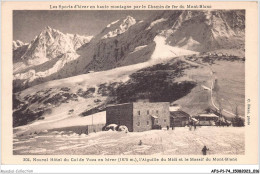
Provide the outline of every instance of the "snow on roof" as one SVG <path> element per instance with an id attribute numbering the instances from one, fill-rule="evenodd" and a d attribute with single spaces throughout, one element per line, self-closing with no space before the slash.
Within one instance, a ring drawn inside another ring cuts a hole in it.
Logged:
<path id="1" fill-rule="evenodd" d="M 198 120 L 194 118 L 191 118 L 193 121 L 198 122 Z"/>
<path id="2" fill-rule="evenodd" d="M 154 115 L 149 115 L 152 117 L 156 119 L 158 118 L 158 117 Z"/>
<path id="3" fill-rule="evenodd" d="M 206 113 L 202 114 L 198 114 L 199 117 L 214 117 L 218 118 L 218 116 L 212 113 L 204 114 Z"/>
<path id="4" fill-rule="evenodd" d="M 113 104 L 107 105 L 107 109 L 109 107 L 119 106 L 128 104 L 132 104 L 130 103 L 123 103 L 121 104 Z"/>
<path id="5" fill-rule="evenodd" d="M 181 107 L 179 105 L 177 106 L 170 106 L 169 109 L 171 111 L 176 111 L 180 110 Z"/>
<path id="6" fill-rule="evenodd" d="M 110 124 L 107 126 L 117 126 L 117 124 Z"/>

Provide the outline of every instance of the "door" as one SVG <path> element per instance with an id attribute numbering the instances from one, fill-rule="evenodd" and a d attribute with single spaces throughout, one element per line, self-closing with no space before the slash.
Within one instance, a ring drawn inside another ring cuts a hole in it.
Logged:
<path id="1" fill-rule="evenodd" d="M 152 129 L 159 129 L 160 128 L 158 124 L 158 118 L 156 118 L 152 117 Z"/>

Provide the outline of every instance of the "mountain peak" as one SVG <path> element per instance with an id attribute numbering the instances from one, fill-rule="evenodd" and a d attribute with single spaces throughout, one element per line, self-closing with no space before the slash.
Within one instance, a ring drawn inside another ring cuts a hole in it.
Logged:
<path id="1" fill-rule="evenodd" d="M 41 32 L 41 34 L 44 34 L 49 33 L 51 35 L 55 33 L 60 34 L 65 34 L 60 31 L 56 29 L 49 27 L 51 26 L 46 26 Z"/>
<path id="2" fill-rule="evenodd" d="M 21 46 L 25 44 L 25 43 L 19 40 L 17 40 L 13 42 L 17 43 L 18 46 Z"/>
<path id="3" fill-rule="evenodd" d="M 131 16 L 127 16 L 123 21 L 123 23 L 121 25 L 123 24 L 130 25 L 130 26 L 136 23 L 136 20 Z"/>
<path id="4" fill-rule="evenodd" d="M 133 17 L 129 16 L 128 16 L 124 19 L 123 19 L 122 23 L 114 30 L 113 31 L 109 31 L 107 34 L 102 37 L 104 39 L 114 37 L 123 33 L 127 31 L 132 25 L 136 24 L 136 21 Z M 115 21 L 108 25 L 107 27 L 108 29 L 111 25 L 116 23 L 120 21 L 118 20 L 116 21 Z"/>
<path id="5" fill-rule="evenodd" d="M 89 37 L 82 36 L 75 34 L 65 34 L 58 30 L 54 29 L 49 26 L 46 26 L 41 32 L 29 45 L 27 51 L 20 57 L 30 65 L 38 65 L 57 57 L 66 53 L 72 53 L 76 52 L 76 50 L 84 44 L 89 42 L 91 38 Z"/>
<path id="6" fill-rule="evenodd" d="M 15 50 L 20 47 L 28 44 L 26 43 L 25 43 L 19 40 L 15 40 L 17 41 L 13 41 L 12 45 L 13 43 L 13 50 Z"/>
<path id="7" fill-rule="evenodd" d="M 46 26 L 45 28 L 46 30 L 50 30 L 53 29 L 49 26 Z"/>
<path id="8" fill-rule="evenodd" d="M 135 20 L 132 16 L 128 15 L 125 19 L 131 20 Z"/>

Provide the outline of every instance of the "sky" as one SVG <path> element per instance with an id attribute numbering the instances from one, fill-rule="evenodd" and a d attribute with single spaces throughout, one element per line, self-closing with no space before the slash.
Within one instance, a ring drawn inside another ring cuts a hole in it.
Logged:
<path id="1" fill-rule="evenodd" d="M 87 11 L 57 10 L 14 10 L 13 13 L 13 40 L 20 40 L 27 43 L 31 41 L 47 26 L 59 30 L 64 33 L 76 34 L 85 35 L 95 35 L 102 31 L 108 24 L 114 21 L 126 17 L 128 14 L 138 20 L 144 20 L 153 14 L 159 12 L 153 11 L 137 11 L 119 10 L 115 11 L 110 10 L 104 11 L 105 10 L 99 11 L 95 10 L 91 11 Z"/>

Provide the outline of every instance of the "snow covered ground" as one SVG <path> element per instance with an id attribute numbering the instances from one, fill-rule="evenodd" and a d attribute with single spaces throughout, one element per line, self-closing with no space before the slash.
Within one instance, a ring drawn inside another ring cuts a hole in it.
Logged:
<path id="1" fill-rule="evenodd" d="M 33 69 L 30 69 L 30 70 L 23 73 L 18 73 L 14 75 L 14 80 L 23 80 L 27 79 L 28 80 L 23 83 L 25 83 L 28 81 L 30 82 L 36 79 L 40 79 L 39 78 L 51 76 L 51 75 L 56 73 L 57 72 L 68 63 L 72 61 L 77 59 L 79 56 L 78 54 L 74 52 L 69 52 L 71 53 L 66 53 L 59 58 L 57 62 L 50 68 L 44 71 L 35 72 L 37 71 Z M 49 60 L 43 60 L 46 62 Z"/>
<path id="2" fill-rule="evenodd" d="M 146 45 L 141 45 L 143 46 L 139 46 L 135 48 L 133 52 L 129 53 L 131 54 L 135 52 L 139 51 L 148 46 Z"/>
<path id="3" fill-rule="evenodd" d="M 245 141 L 244 128 L 230 127 L 199 127 L 195 130 L 191 130 L 187 127 L 180 127 L 173 130 L 154 130 L 143 132 L 132 132 L 128 133 L 111 131 L 92 133 L 88 135 L 84 134 L 79 135 L 72 132 L 56 131 L 50 132 L 43 132 L 27 136 L 19 137 L 14 137 L 14 146 L 13 153 L 16 155 L 48 154 L 55 155 L 53 154 L 66 155 L 154 155 L 158 154 L 165 155 L 200 155 L 202 154 L 201 150 L 205 144 L 209 148 L 208 155 L 217 155 L 231 154 L 229 155 L 237 154 L 242 155 L 245 151 Z M 141 139 L 143 145 L 137 145 Z"/>
<path id="4" fill-rule="evenodd" d="M 170 59 L 171 58 L 185 55 L 198 54 L 198 52 L 188 50 L 176 47 L 172 47 L 172 46 L 166 44 L 166 38 L 162 36 L 159 35 L 155 37 L 154 40 L 156 44 L 155 50 L 154 51 L 151 57 L 151 60 L 157 61 Z"/>
<path id="5" fill-rule="evenodd" d="M 58 128 L 62 128 L 76 126 L 84 126 L 94 124 L 105 124 L 106 122 L 106 113 L 105 111 L 96 113 L 88 116 L 83 117 L 79 116 L 78 115 L 85 110 L 84 103 L 80 103 L 76 104 L 77 103 L 72 103 L 69 109 L 64 109 L 63 107 L 59 107 L 55 109 L 51 115 L 46 115 L 45 119 L 43 120 L 38 120 L 30 124 L 14 128 L 14 136 L 18 136 L 22 134 L 27 135 L 31 133 L 38 132 L 43 132 L 47 130 Z M 72 114 L 68 114 L 68 110 L 71 108 L 74 108 L 74 112 Z"/>

